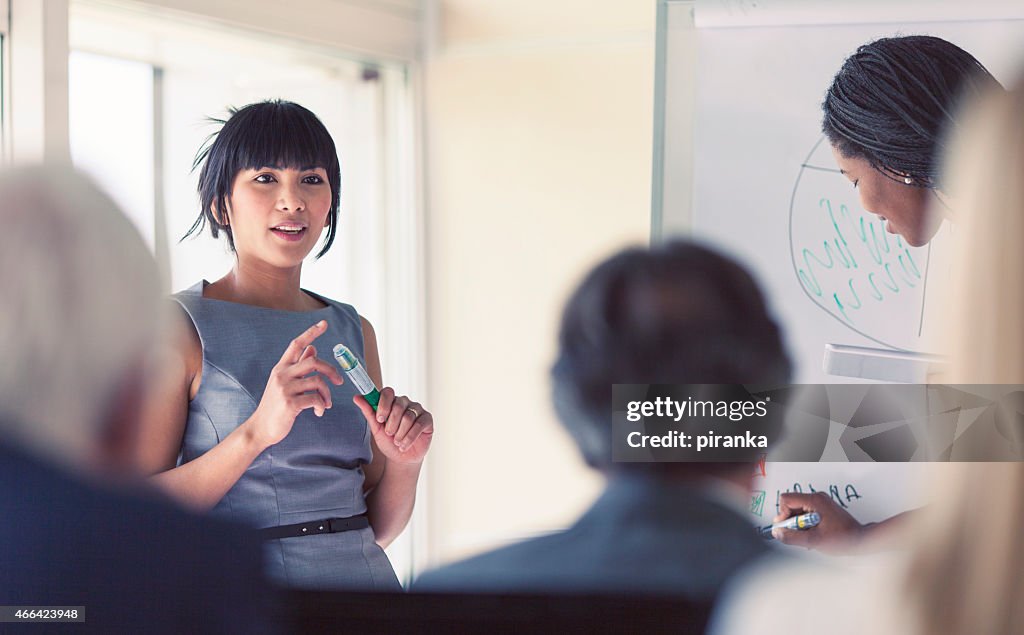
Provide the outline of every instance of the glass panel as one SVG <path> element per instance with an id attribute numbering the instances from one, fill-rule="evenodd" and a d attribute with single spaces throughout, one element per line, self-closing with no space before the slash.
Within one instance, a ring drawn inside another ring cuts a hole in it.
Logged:
<path id="1" fill-rule="evenodd" d="M 69 129 L 72 160 L 75 165 L 91 175 L 115 200 L 136 225 L 150 248 L 154 249 L 154 148 L 153 119 L 153 68 L 148 64 L 74 51 L 69 58 Z"/>

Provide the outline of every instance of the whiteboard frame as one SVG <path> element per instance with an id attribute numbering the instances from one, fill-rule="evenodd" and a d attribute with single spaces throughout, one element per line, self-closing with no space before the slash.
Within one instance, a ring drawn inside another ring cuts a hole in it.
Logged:
<path id="1" fill-rule="evenodd" d="M 887 0 L 845 3 L 848 8 L 858 7 L 858 11 L 844 14 L 845 18 L 837 21 L 837 13 L 845 10 L 842 2 L 827 5 L 805 0 L 774 0 L 769 7 L 762 0 L 761 9 L 748 15 L 738 15 L 724 22 L 717 16 L 708 23 L 709 10 L 724 0 L 657 0 L 651 214 L 650 243 L 655 246 L 673 235 L 689 235 L 692 228 L 693 210 L 694 127 L 696 107 L 692 100 L 682 104 L 672 98 L 668 72 L 669 48 L 676 43 L 670 35 L 672 29 L 687 30 L 693 35 L 682 45 L 694 47 L 698 30 L 708 28 L 763 26 L 813 26 L 899 23 L 909 21 L 920 23 L 933 22 L 1024 19 L 1024 2 L 1014 8 L 999 0 L 981 0 L 966 6 L 958 0 L 903 0 L 904 4 L 895 5 Z M 672 197 L 672 184 L 667 182 L 666 173 L 673 168 L 685 173 L 672 175 L 680 180 L 679 189 L 690 188 L 690 196 Z M 674 124 L 686 130 L 673 130 L 678 141 L 670 148 L 666 142 Z M 665 210 L 666 200 L 678 208 L 666 217 Z M 697 70 L 695 53 L 694 62 L 687 75 L 693 79 Z M 930 18 L 921 19 L 921 11 L 932 11 Z M 667 110 L 670 102 L 674 110 Z"/>
<path id="2" fill-rule="evenodd" d="M 659 244 L 672 235 L 685 235 L 689 234 L 692 216 L 693 166 L 693 129 L 695 117 L 694 80 L 685 88 L 682 95 L 674 94 L 668 82 L 668 64 L 671 29 L 691 32 L 693 36 L 678 44 L 692 49 L 692 55 L 695 60 L 696 48 L 695 12 L 696 0 L 657 0 L 656 44 L 652 180 L 651 225 L 650 241 L 652 245 Z M 677 221 L 666 225 L 664 206 L 666 200 L 674 198 L 671 190 L 689 190 L 689 195 L 672 202 L 684 209 L 674 210 L 670 218 Z M 672 175 L 678 180 L 678 186 L 667 182 L 666 170 L 680 166 L 682 174 Z M 670 132 L 675 133 L 672 137 L 682 140 L 670 148 L 665 144 Z M 670 113 L 666 107 L 671 100 L 675 109 Z M 694 63 L 688 76 L 692 78 L 696 70 Z"/>
<path id="3" fill-rule="evenodd" d="M 667 61 L 667 19 L 668 11 L 666 0 L 658 0 L 656 23 L 654 117 L 653 138 L 651 219 L 650 240 L 652 245 L 661 242 L 663 221 L 664 162 L 665 132 L 665 96 Z"/>

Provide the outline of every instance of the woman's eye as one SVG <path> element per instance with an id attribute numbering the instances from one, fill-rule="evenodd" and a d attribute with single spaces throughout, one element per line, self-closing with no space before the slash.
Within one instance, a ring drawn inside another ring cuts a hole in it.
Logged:
<path id="1" fill-rule="evenodd" d="M 261 183 L 270 183 L 274 181 L 274 176 L 267 174 L 260 174 L 254 178 L 254 181 Z"/>
<path id="2" fill-rule="evenodd" d="M 857 188 L 859 183 L 859 179 L 853 182 L 853 186 L 855 189 Z"/>
<path id="3" fill-rule="evenodd" d="M 320 176 L 316 175 L 309 175 L 303 178 L 303 182 L 309 184 L 320 184 L 324 182 L 324 181 Z"/>

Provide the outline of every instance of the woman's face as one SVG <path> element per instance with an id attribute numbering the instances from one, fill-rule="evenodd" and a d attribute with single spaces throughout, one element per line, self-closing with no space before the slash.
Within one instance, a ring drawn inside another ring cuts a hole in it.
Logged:
<path id="1" fill-rule="evenodd" d="M 939 229 L 942 219 L 928 204 L 928 188 L 906 184 L 895 177 L 891 178 L 875 168 L 866 159 L 846 157 L 833 146 L 832 151 L 840 170 L 858 191 L 862 207 L 867 211 L 880 217 L 889 233 L 898 234 L 911 246 L 922 246 L 928 243 Z"/>
<path id="2" fill-rule="evenodd" d="M 332 195 L 325 168 L 293 168 L 265 167 L 240 171 L 235 178 L 228 206 L 228 217 L 236 252 L 239 257 L 256 257 L 278 267 L 292 267 L 300 264 L 315 246 L 327 221 L 332 199 Z"/>

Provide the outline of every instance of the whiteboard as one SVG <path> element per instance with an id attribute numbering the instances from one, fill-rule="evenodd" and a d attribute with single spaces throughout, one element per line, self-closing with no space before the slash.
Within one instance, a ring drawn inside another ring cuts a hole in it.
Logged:
<path id="1" fill-rule="evenodd" d="M 1004 84 L 1014 76 L 1024 52 L 1024 20 L 731 27 L 700 27 L 703 6 L 733 6 L 740 0 L 700 2 L 664 2 L 660 26 L 658 100 L 660 130 L 656 130 L 655 183 L 652 235 L 659 241 L 680 233 L 699 238 L 731 254 L 753 271 L 785 329 L 787 344 L 796 366 L 795 382 L 808 383 L 836 381 L 822 371 L 824 345 L 831 343 L 932 352 L 931 337 L 941 312 L 927 310 L 949 269 L 950 228 L 947 222 L 931 246 L 913 249 L 883 230 L 876 218 L 860 209 L 857 193 L 836 168 L 820 132 L 820 103 L 837 69 L 858 44 L 893 34 L 932 34 L 949 40 L 972 52 Z M 828 2 L 830 17 L 836 5 L 847 6 L 847 14 L 862 20 L 872 3 Z M 783 6 L 787 3 L 758 0 L 757 7 Z M 859 264 L 854 276 L 842 265 L 848 260 Z M 692 121 L 680 121 L 679 113 L 693 112 Z M 1012 11 L 1024 19 L 1024 2 Z M 953 3 L 931 2 L 935 10 Z M 712 11 L 717 24 L 724 19 Z"/>
<path id="2" fill-rule="evenodd" d="M 779 510 L 779 500 L 782 493 L 791 492 L 804 493 L 827 492 L 835 502 L 863 523 L 879 521 L 920 505 L 926 501 L 929 480 L 932 476 L 929 465 L 920 463 L 834 463 L 822 464 L 769 462 L 755 470 L 752 486 L 752 496 L 750 508 L 751 520 L 757 526 L 769 525 Z M 896 495 L 892 491 L 894 484 L 898 491 Z"/>
<path id="3" fill-rule="evenodd" d="M 875 217 L 861 210 L 855 189 L 838 171 L 820 131 L 822 99 L 841 63 L 861 44 L 884 36 L 926 34 L 950 40 L 976 56 L 1004 85 L 1013 80 L 1024 56 L 1024 2 L 921 0 L 906 1 L 702 0 L 691 2 L 661 0 L 659 8 L 651 241 L 658 242 L 680 235 L 697 238 L 733 256 L 754 273 L 785 333 L 787 346 L 795 366 L 795 383 L 839 382 L 822 371 L 823 348 L 829 343 L 933 352 L 935 330 L 942 312 L 942 288 L 951 271 L 950 244 L 955 228 L 946 223 L 930 247 L 913 248 L 883 231 Z M 755 479 L 752 520 L 765 524 L 774 516 L 778 494 L 787 491 L 837 491 L 850 511 L 862 521 L 876 520 L 919 504 L 927 485 L 925 464 L 775 463 Z M 848 485 L 860 495 L 845 499 Z"/>
<path id="4" fill-rule="evenodd" d="M 839 0 L 824 2 L 820 0 L 697 0 L 698 11 L 696 25 L 701 28 L 716 27 L 750 27 L 876 23 L 910 24 L 926 22 L 976 21 L 1018 19 L 1024 17 L 1024 7 L 1014 0 L 974 0 L 970 2 L 943 0 L 861 0 L 854 2 Z"/>

